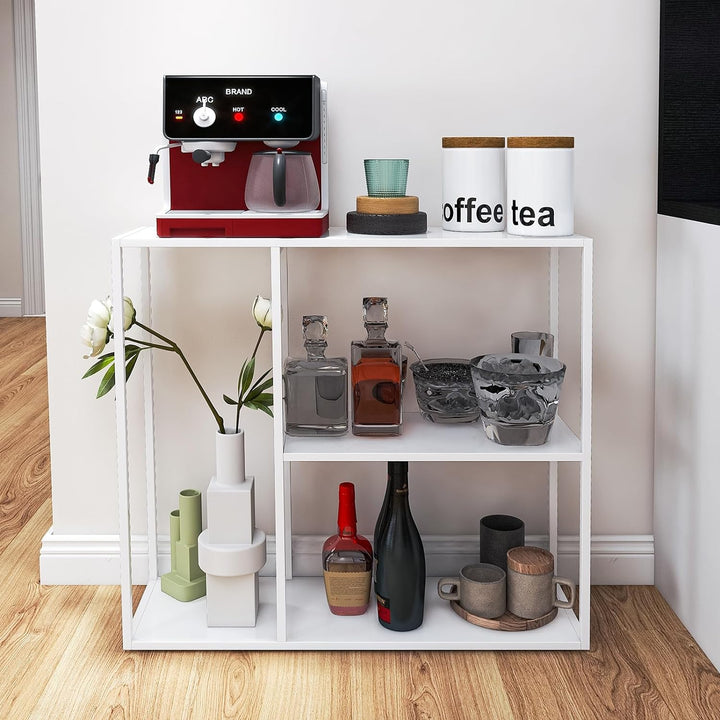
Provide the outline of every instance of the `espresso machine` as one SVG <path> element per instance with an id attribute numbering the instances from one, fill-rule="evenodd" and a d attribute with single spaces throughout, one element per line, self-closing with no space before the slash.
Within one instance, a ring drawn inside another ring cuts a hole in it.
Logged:
<path id="1" fill-rule="evenodd" d="M 157 216 L 157 232 L 160 237 L 320 237 L 329 226 L 326 86 L 318 77 L 310 75 L 299 76 L 164 76 L 163 133 L 170 142 L 151 155 L 147 181 L 153 184 L 157 165 L 163 152 L 163 172 L 165 189 L 165 210 Z"/>

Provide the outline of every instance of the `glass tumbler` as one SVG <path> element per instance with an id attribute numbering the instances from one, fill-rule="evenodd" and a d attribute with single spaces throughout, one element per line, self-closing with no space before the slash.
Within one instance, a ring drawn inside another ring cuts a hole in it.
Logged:
<path id="1" fill-rule="evenodd" d="M 404 197 L 406 191 L 409 159 L 364 159 L 364 165 L 368 195 L 372 197 Z"/>

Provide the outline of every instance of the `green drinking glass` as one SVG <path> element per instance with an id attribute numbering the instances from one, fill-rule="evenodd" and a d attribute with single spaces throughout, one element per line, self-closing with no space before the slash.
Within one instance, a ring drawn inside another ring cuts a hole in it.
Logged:
<path id="1" fill-rule="evenodd" d="M 364 159 L 365 173 L 368 195 L 372 197 L 404 197 L 406 190 L 409 159 Z"/>

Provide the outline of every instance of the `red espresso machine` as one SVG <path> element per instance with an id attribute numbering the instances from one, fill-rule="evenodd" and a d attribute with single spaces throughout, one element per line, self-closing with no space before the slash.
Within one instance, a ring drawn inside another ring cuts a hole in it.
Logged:
<path id="1" fill-rule="evenodd" d="M 148 182 L 153 183 L 160 150 L 164 150 L 165 210 L 157 216 L 157 232 L 160 237 L 319 237 L 327 231 L 329 226 L 326 85 L 317 76 L 164 76 L 163 131 L 169 143 L 150 156 Z"/>

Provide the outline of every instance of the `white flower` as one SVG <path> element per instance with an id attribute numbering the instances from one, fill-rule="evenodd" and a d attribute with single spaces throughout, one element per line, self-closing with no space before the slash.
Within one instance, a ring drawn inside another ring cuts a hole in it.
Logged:
<path id="1" fill-rule="evenodd" d="M 93 357 L 99 355 L 106 346 L 108 339 L 108 332 L 106 327 L 100 327 L 87 323 L 82 326 L 80 334 L 83 344 L 91 348 L 91 354 L 82 356 L 85 358 Z"/>
<path id="2" fill-rule="evenodd" d="M 106 301 L 102 301 L 95 299 L 92 302 L 88 311 L 87 320 L 87 324 L 99 328 L 107 328 L 111 318 L 111 306 L 108 298 Z"/>
<path id="3" fill-rule="evenodd" d="M 135 321 L 136 312 L 130 297 L 123 297 L 123 328 L 126 332 L 130 328 Z M 108 297 L 105 301 L 111 309 L 111 315 L 108 328 L 111 332 L 114 332 L 113 328 L 114 314 L 112 311 L 111 299 Z"/>
<path id="4" fill-rule="evenodd" d="M 255 297 L 252 307 L 252 313 L 255 320 L 259 327 L 265 330 L 272 330 L 272 306 L 270 300 L 259 295 Z"/>

